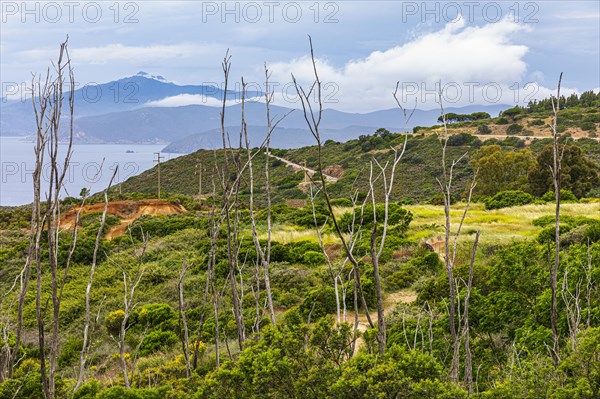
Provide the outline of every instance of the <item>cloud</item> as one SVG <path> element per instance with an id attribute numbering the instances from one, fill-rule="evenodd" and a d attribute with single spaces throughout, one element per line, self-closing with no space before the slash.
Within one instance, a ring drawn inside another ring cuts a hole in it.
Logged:
<path id="1" fill-rule="evenodd" d="M 120 62 L 124 61 L 133 63 L 138 62 L 153 62 L 159 60 L 171 60 L 175 61 L 179 58 L 187 58 L 200 56 L 208 53 L 212 53 L 214 47 L 188 43 L 168 45 L 130 46 L 116 43 L 97 47 L 83 47 L 71 49 L 71 58 L 78 63 L 85 64 L 106 64 L 110 62 Z M 35 49 L 19 52 L 17 55 L 27 59 L 52 58 L 56 53 L 55 49 Z"/>
<path id="2" fill-rule="evenodd" d="M 212 97 L 204 95 L 184 94 L 179 94 L 181 95 L 166 97 L 162 99 L 146 103 L 145 106 L 158 107 L 178 107 L 190 105 L 201 105 L 219 107 L 222 105 L 222 100 Z M 226 106 L 234 105 L 240 103 L 240 99 L 236 98 L 231 100 L 226 100 Z M 247 98 L 246 101 L 251 102 L 256 102 L 262 98 Z"/>
<path id="3" fill-rule="evenodd" d="M 336 95 L 340 109 L 363 111 L 394 107 L 394 100 L 391 94 L 397 81 L 419 86 L 419 91 L 435 90 L 435 82 L 452 83 L 467 88 L 492 84 L 507 88 L 516 82 L 521 82 L 527 72 L 527 65 L 523 58 L 529 50 L 526 46 L 513 43 L 511 39 L 517 33 L 528 29 L 508 19 L 502 21 L 481 26 L 466 27 L 464 22 L 461 18 L 457 23 L 449 23 L 438 31 L 422 35 L 407 43 L 382 51 L 376 51 L 361 59 L 351 60 L 341 67 L 336 68 L 324 58 L 317 59 L 317 66 L 321 80 L 337 86 L 339 90 Z M 270 65 L 275 80 L 288 80 L 292 72 L 302 84 L 309 84 L 313 78 L 312 66 L 309 57 L 305 56 L 288 62 L 281 62 Z M 476 98 L 470 99 L 465 94 L 456 105 L 465 105 L 472 101 L 482 103 L 483 95 L 475 93 Z M 434 94 L 425 103 L 430 106 L 434 103 Z"/>

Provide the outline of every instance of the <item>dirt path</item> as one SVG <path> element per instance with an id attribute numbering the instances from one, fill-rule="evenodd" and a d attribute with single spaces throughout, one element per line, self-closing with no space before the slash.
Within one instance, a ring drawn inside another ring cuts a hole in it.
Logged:
<path id="1" fill-rule="evenodd" d="M 295 171 L 297 171 L 304 170 L 311 178 L 316 172 L 316 171 L 312 169 L 306 167 L 292 162 L 284 158 L 276 156 L 269 152 L 268 151 L 267 155 L 283 162 L 288 166 L 292 167 Z M 324 177 L 327 182 L 331 182 L 334 183 L 338 181 L 338 178 L 329 175 L 323 174 Z"/>
<path id="2" fill-rule="evenodd" d="M 436 236 L 426 240 L 426 244 L 432 248 L 434 252 L 436 252 L 439 256 L 442 261 L 444 261 L 445 255 L 445 237 L 443 236 Z"/>
<path id="3" fill-rule="evenodd" d="M 509 135 L 503 134 L 505 135 L 492 134 L 486 135 L 472 134 L 481 140 L 492 139 L 492 138 L 497 139 L 505 139 L 509 137 L 514 137 L 523 140 L 529 140 L 536 139 L 549 138 L 552 136 L 533 136 L 513 135 Z M 592 138 L 593 137 L 575 136 L 570 137 L 576 140 L 584 138 L 590 138 L 600 142 L 600 137 Z"/>
<path id="4" fill-rule="evenodd" d="M 395 308 L 398 303 L 412 303 L 416 301 L 417 297 L 417 293 L 414 290 L 406 289 L 393 293 L 389 294 L 384 303 L 384 314 L 390 314 Z M 358 320 L 358 331 L 364 332 L 371 327 L 365 314 L 360 314 Z M 362 337 L 359 337 L 356 342 L 355 350 L 354 354 L 358 353 L 359 349 L 364 345 L 364 341 Z M 369 312 L 369 314 L 373 323 L 376 324 L 378 319 L 377 310 Z M 354 312 L 348 312 L 348 321 L 353 324 L 354 316 Z"/>
<path id="5" fill-rule="evenodd" d="M 166 201 L 152 199 L 136 201 L 130 200 L 109 202 L 107 212 L 116 216 L 121 220 L 120 224 L 110 229 L 105 238 L 110 239 L 125 234 L 128 226 L 141 216 L 146 215 L 164 215 L 179 214 L 187 211 L 182 205 Z M 74 228 L 76 213 L 80 207 L 74 207 L 63 215 L 61 219 L 61 227 L 68 229 Z M 104 203 L 96 203 L 98 204 L 85 205 L 81 213 L 103 212 L 104 207 Z"/>

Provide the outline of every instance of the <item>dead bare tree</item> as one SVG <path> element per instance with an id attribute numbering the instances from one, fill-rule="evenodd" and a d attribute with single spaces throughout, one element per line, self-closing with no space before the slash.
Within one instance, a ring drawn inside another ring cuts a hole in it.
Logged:
<path id="1" fill-rule="evenodd" d="M 571 349 L 574 350 L 576 346 L 577 336 L 580 330 L 580 325 L 582 317 L 581 310 L 581 295 L 583 280 L 583 278 L 579 278 L 575 285 L 574 292 L 571 288 L 569 281 L 569 266 L 567 265 L 564 272 L 561 290 L 561 296 L 565 305 L 566 319 L 569 330 L 569 336 L 571 343 Z"/>
<path id="2" fill-rule="evenodd" d="M 553 110 L 552 135 L 553 141 L 553 164 L 551 168 L 550 167 L 555 195 L 555 253 L 554 262 L 550 268 L 551 302 L 551 313 L 550 315 L 553 340 L 552 355 L 554 366 L 557 367 L 560 360 L 559 353 L 559 339 L 557 301 L 557 278 L 560 259 L 560 230 L 561 180 L 562 159 L 564 152 L 564 146 L 561 151 L 559 144 L 560 135 L 557 129 L 558 117 L 558 113 L 560 109 L 560 95 L 562 76 L 561 71 L 558 82 L 556 99 L 551 95 L 551 102 Z"/>
<path id="3" fill-rule="evenodd" d="M 130 328 L 129 321 L 130 316 L 137 306 L 135 300 L 135 291 L 140 283 L 145 272 L 144 260 L 144 256 L 150 236 L 141 231 L 142 243 L 138 250 L 130 230 L 130 236 L 133 247 L 133 254 L 136 259 L 136 265 L 134 270 L 130 271 L 120 265 L 115 265 L 121 269 L 123 277 L 123 285 L 124 293 L 123 297 L 124 311 L 123 318 L 120 324 L 118 344 L 121 370 L 123 374 L 124 382 L 127 389 L 131 389 L 131 381 L 129 377 L 127 363 L 125 357 L 125 353 L 126 345 L 125 341 L 127 330 Z M 132 376 L 135 371 L 135 362 L 132 360 Z"/>
<path id="4" fill-rule="evenodd" d="M 411 113 L 407 117 L 407 111 L 401 104 L 397 97 L 399 83 L 398 81 L 393 95 L 404 116 L 404 141 L 400 151 L 393 146 L 391 150 L 394 155 L 393 160 L 382 164 L 374 157 L 370 165 L 370 170 L 369 183 L 371 195 L 373 212 L 373 225 L 370 238 L 371 258 L 374 271 L 374 281 L 377 299 L 378 323 L 378 335 L 379 353 L 383 355 L 386 343 L 386 330 L 384 314 L 383 297 L 380 278 L 379 267 L 379 262 L 384 248 L 387 235 L 389 220 L 389 204 L 395 181 L 396 169 L 405 152 L 408 138 L 407 126 L 416 108 L 416 104 Z M 382 223 L 382 233 L 377 244 L 378 236 L 379 223 L 377 219 L 377 211 L 376 190 L 374 184 L 377 179 L 373 179 L 373 165 L 376 164 L 379 170 L 379 175 L 378 179 L 381 179 L 383 192 L 384 216 Z M 387 172 L 389 166 L 390 168 L 389 177 Z"/>
<path id="5" fill-rule="evenodd" d="M 23 312 L 31 274 L 32 263 L 37 265 L 44 222 L 41 211 L 42 198 L 41 193 L 41 178 L 49 132 L 51 125 L 45 122 L 48 117 L 52 88 L 49 69 L 42 84 L 41 78 L 34 75 L 31 82 L 32 102 L 36 123 L 36 141 L 34 150 L 35 158 L 35 165 L 33 173 L 33 197 L 28 249 L 25 264 L 18 275 L 20 286 L 18 299 L 17 322 L 15 333 L 15 343 L 12 349 L 7 355 L 6 378 L 12 378 L 18 352 L 21 344 L 23 325 Z M 7 345 L 8 340 L 4 340 Z"/>
<path id="6" fill-rule="evenodd" d="M 270 73 L 265 63 L 265 99 L 267 123 L 267 128 L 266 137 L 263 143 L 265 151 L 265 187 L 267 207 L 267 241 L 265 247 L 259 242 L 254 209 L 254 178 L 253 157 L 251 151 L 250 144 L 245 117 L 245 106 L 246 84 L 242 77 L 242 98 L 241 107 L 242 131 L 244 136 L 247 159 L 246 163 L 249 174 L 249 188 L 250 192 L 249 201 L 249 210 L 251 222 L 253 242 L 256 250 L 257 261 L 261 264 L 264 275 L 267 307 L 268 308 L 270 320 L 272 325 L 276 325 L 269 274 L 270 256 L 271 251 L 272 211 L 270 180 L 269 154 L 271 135 L 277 126 L 291 111 L 285 114 L 276 120 L 271 118 L 270 109 L 270 105 L 272 101 L 273 95 L 270 91 L 269 83 Z"/>
<path id="7" fill-rule="evenodd" d="M 91 291 L 97 263 L 97 257 L 101 238 L 103 233 L 108 207 L 108 193 L 118 172 L 118 165 L 114 171 L 106 189 L 104 191 L 104 206 L 100 222 L 100 225 L 97 233 L 92 257 L 92 261 L 88 283 L 86 288 L 85 301 L 85 319 L 84 323 L 82 348 L 80 354 L 79 368 L 77 382 L 74 388 L 76 392 L 83 382 L 87 358 L 90 348 L 91 338 L 89 334 L 90 324 L 91 302 Z M 74 235 L 76 238 L 76 230 L 79 217 L 77 217 L 75 222 Z M 78 212 L 78 216 L 83 208 L 83 203 Z"/>
<path id="8" fill-rule="evenodd" d="M 186 369 L 186 376 L 188 379 L 191 375 L 190 358 L 189 348 L 190 344 L 188 327 L 185 313 L 184 302 L 184 278 L 188 267 L 187 262 L 187 258 L 184 256 L 182 267 L 179 277 L 178 284 L 179 312 L 180 312 L 180 336 L 182 343 L 182 347 L 185 361 Z"/>
<path id="9" fill-rule="evenodd" d="M 450 380 L 457 384 L 458 380 L 460 347 L 461 339 L 457 330 L 457 320 L 460 327 L 460 317 L 456 317 L 457 296 L 456 291 L 456 284 L 454 276 L 454 270 L 456 259 L 458 239 L 471 202 L 472 193 L 476 185 L 477 170 L 471 180 L 468 191 L 468 195 L 465 207 L 455 233 L 451 232 L 452 223 L 450 214 L 453 188 L 454 168 L 458 164 L 467 156 L 467 153 L 462 154 L 458 159 L 451 161 L 449 166 L 447 162 L 447 145 L 449 137 L 448 131 L 446 114 L 444 110 L 443 99 L 443 94 L 440 83 L 440 88 L 438 92 L 438 100 L 441 112 L 441 118 L 443 125 L 443 137 L 441 138 L 442 150 L 441 166 L 442 174 L 441 178 L 436 178 L 443 198 L 445 221 L 444 227 L 445 231 L 445 246 L 444 261 L 449 284 L 449 289 L 450 301 L 448 310 L 449 314 L 449 329 L 451 337 L 453 351 L 453 355 L 450 370 Z"/>
<path id="10" fill-rule="evenodd" d="M 68 39 L 61 43 L 57 62 L 53 66 L 56 77 L 52 77 L 49 67 L 44 81 L 34 75 L 31 82 L 32 101 L 37 129 L 36 137 L 34 183 L 34 195 L 30 236 L 30 245 L 25 266 L 21 274 L 22 280 L 18 311 L 17 338 L 13 352 L 9 360 L 10 368 L 14 368 L 14 360 L 21 343 L 23 309 L 32 263 L 36 265 L 36 316 L 38 327 L 38 338 L 40 362 L 40 371 L 44 397 L 48 399 L 55 399 L 55 381 L 59 341 L 59 318 L 61 297 L 71 258 L 68 256 L 63 279 L 58 278 L 58 257 L 60 222 L 60 197 L 72 153 L 74 98 L 75 82 L 71 63 L 67 47 Z M 44 314 L 46 310 L 42 308 L 42 281 L 43 269 L 41 251 L 41 238 L 45 226 L 46 232 L 48 255 L 48 263 L 51 278 L 50 299 L 52 303 L 51 331 L 48 341 L 46 337 Z M 62 134 L 61 123 L 65 92 L 69 97 L 66 105 L 70 119 L 68 130 L 68 142 L 64 157 L 60 161 L 58 152 Z M 49 177 L 49 188 L 45 195 L 45 208 L 42 214 L 41 203 L 41 171 L 45 151 L 50 160 Z M 70 254 L 74 249 L 76 242 L 72 242 Z"/>
<path id="11" fill-rule="evenodd" d="M 245 331 L 241 306 L 237 285 L 236 272 L 235 237 L 237 233 L 235 230 L 231 215 L 231 208 L 237 204 L 231 204 L 231 196 L 228 194 L 231 188 L 239 187 L 239 167 L 238 170 L 238 177 L 232 185 L 230 182 L 230 167 L 227 153 L 231 148 L 226 130 L 225 121 L 225 112 L 226 108 L 228 84 L 231 65 L 229 52 L 227 51 L 222 62 L 222 68 L 224 76 L 224 87 L 221 111 L 220 116 L 222 141 L 224 158 L 223 167 L 223 172 L 220 180 L 223 192 L 223 207 L 225 218 L 225 225 L 227 233 L 227 249 L 233 308 L 233 312 L 237 328 L 238 343 L 241 351 L 245 337 Z"/>
<path id="12" fill-rule="evenodd" d="M 471 297 L 473 278 L 473 273 L 478 243 L 479 241 L 480 231 L 477 229 L 474 241 L 470 263 L 468 279 L 465 285 L 466 289 L 466 294 L 464 300 L 464 307 L 462 325 L 462 336 L 464 337 L 465 359 L 464 383 L 467 388 L 469 395 L 473 395 L 473 382 L 472 359 L 472 355 L 470 347 L 470 337 L 469 314 L 470 297 Z"/>
<path id="13" fill-rule="evenodd" d="M 595 286 L 593 282 L 592 269 L 592 257 L 590 249 L 590 243 L 588 238 L 587 249 L 587 266 L 585 270 L 586 282 L 586 291 L 585 293 L 587 314 L 586 321 L 586 327 L 589 328 L 591 324 L 591 299 L 593 291 L 597 290 L 597 286 Z"/>
<path id="14" fill-rule="evenodd" d="M 311 37 L 309 35 L 309 41 L 313 74 L 314 80 L 309 89 L 305 90 L 297 81 L 292 73 L 292 81 L 301 103 L 304 118 L 308 128 L 317 143 L 317 170 L 320 180 L 320 185 L 324 199 L 336 233 L 341 242 L 345 253 L 353 267 L 354 285 L 355 283 L 354 296 L 360 295 L 360 300 L 369 324 L 371 328 L 374 328 L 374 324 L 370 316 L 368 308 L 361 285 L 359 263 L 355 256 L 350 242 L 346 238 L 342 230 L 334 213 L 326 183 L 326 178 L 323 172 L 323 164 L 322 149 L 323 145 L 320 130 L 320 125 L 322 118 L 323 111 L 322 94 L 322 83 L 318 74 L 314 50 Z M 355 298 L 355 326 L 358 322 L 358 307 L 357 302 L 358 298 Z M 315 100 L 311 99 L 314 94 Z"/>

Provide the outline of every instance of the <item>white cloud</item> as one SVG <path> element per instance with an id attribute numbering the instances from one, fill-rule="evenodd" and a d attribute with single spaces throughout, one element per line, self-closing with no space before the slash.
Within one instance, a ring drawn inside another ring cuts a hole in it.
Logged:
<path id="1" fill-rule="evenodd" d="M 204 55 L 213 51 L 213 47 L 187 43 L 182 44 L 164 45 L 136 46 L 130 46 L 117 43 L 98 47 L 86 47 L 74 48 L 70 50 L 72 59 L 81 64 L 105 64 L 111 62 L 125 61 L 133 63 L 136 62 L 151 62 L 159 60 L 171 60 L 175 61 L 179 58 L 186 58 Z M 35 49 L 19 52 L 17 55 L 27 59 L 52 58 L 56 54 L 56 49 Z"/>
<path id="2" fill-rule="evenodd" d="M 222 106 L 222 100 L 212 97 L 204 95 L 184 94 L 179 94 L 181 95 L 167 97 L 159 100 L 146 103 L 145 106 L 162 107 L 177 107 L 191 105 Z M 238 98 L 226 101 L 226 106 L 234 105 L 239 103 L 242 101 Z M 251 102 L 256 102 L 262 98 L 247 98 L 246 101 Z"/>
<path id="3" fill-rule="evenodd" d="M 405 82 L 420 89 L 435 91 L 435 82 L 451 83 L 462 87 L 464 92 L 460 100 L 455 105 L 465 105 L 473 101 L 482 103 L 482 94 L 473 89 L 476 99 L 470 99 L 467 93 L 470 87 L 482 86 L 489 84 L 498 85 L 504 88 L 521 81 L 527 72 L 527 65 L 523 58 L 529 49 L 525 46 L 512 43 L 511 36 L 528 28 L 508 20 L 482 26 L 466 27 L 463 20 L 456 23 L 449 23 L 441 30 L 423 35 L 406 44 L 383 51 L 374 51 L 365 58 L 348 61 L 342 68 L 335 68 L 326 59 L 318 58 L 317 65 L 321 80 L 339 86 L 339 91 L 336 95 L 339 109 L 363 111 L 394 107 L 394 101 L 391 95 L 397 81 Z M 270 65 L 275 80 L 288 81 L 292 72 L 300 83 L 307 84 L 313 80 L 313 74 L 310 58 L 305 56 L 288 62 L 281 62 Z M 424 97 L 425 106 L 431 106 L 435 96 L 431 94 Z"/>

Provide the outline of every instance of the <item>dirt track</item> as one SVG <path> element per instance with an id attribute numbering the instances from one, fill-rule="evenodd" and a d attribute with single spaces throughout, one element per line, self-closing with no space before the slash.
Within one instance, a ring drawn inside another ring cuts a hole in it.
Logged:
<path id="1" fill-rule="evenodd" d="M 143 215 L 164 215 L 179 214 L 187 211 L 182 205 L 165 201 L 152 199 L 135 201 L 131 200 L 109 202 L 108 206 L 107 213 L 115 215 L 121 219 L 121 224 L 112 228 L 106 235 L 107 240 L 124 234 L 130 224 Z M 73 208 L 64 214 L 61 219 L 61 227 L 69 229 L 74 228 L 76 214 L 80 207 L 78 206 Z M 85 205 L 81 213 L 103 212 L 104 207 L 104 203 L 96 203 L 98 204 Z"/>
<path id="2" fill-rule="evenodd" d="M 269 152 L 267 155 L 283 162 L 288 166 L 292 167 L 295 171 L 297 171 L 304 170 L 311 178 L 316 172 L 316 171 L 312 169 L 306 167 L 292 162 L 284 158 L 276 156 Z M 325 177 L 326 182 L 337 182 L 338 178 L 323 173 L 324 178 Z"/>
<path id="3" fill-rule="evenodd" d="M 415 302 L 417 298 L 417 293 L 409 289 L 405 289 L 391 294 L 386 298 L 384 305 L 384 314 L 386 315 L 391 313 L 395 309 L 397 304 L 402 303 L 407 303 L 407 304 Z M 366 315 L 360 314 L 358 319 L 358 331 L 365 332 L 370 327 Z M 377 326 L 378 315 L 376 310 L 371 310 L 369 314 L 373 323 Z M 364 344 L 364 340 L 360 336 L 356 342 L 355 351 L 355 355 L 358 351 Z M 354 317 L 354 312 L 348 312 L 348 316 L 347 320 L 351 323 L 353 323 Z"/>

